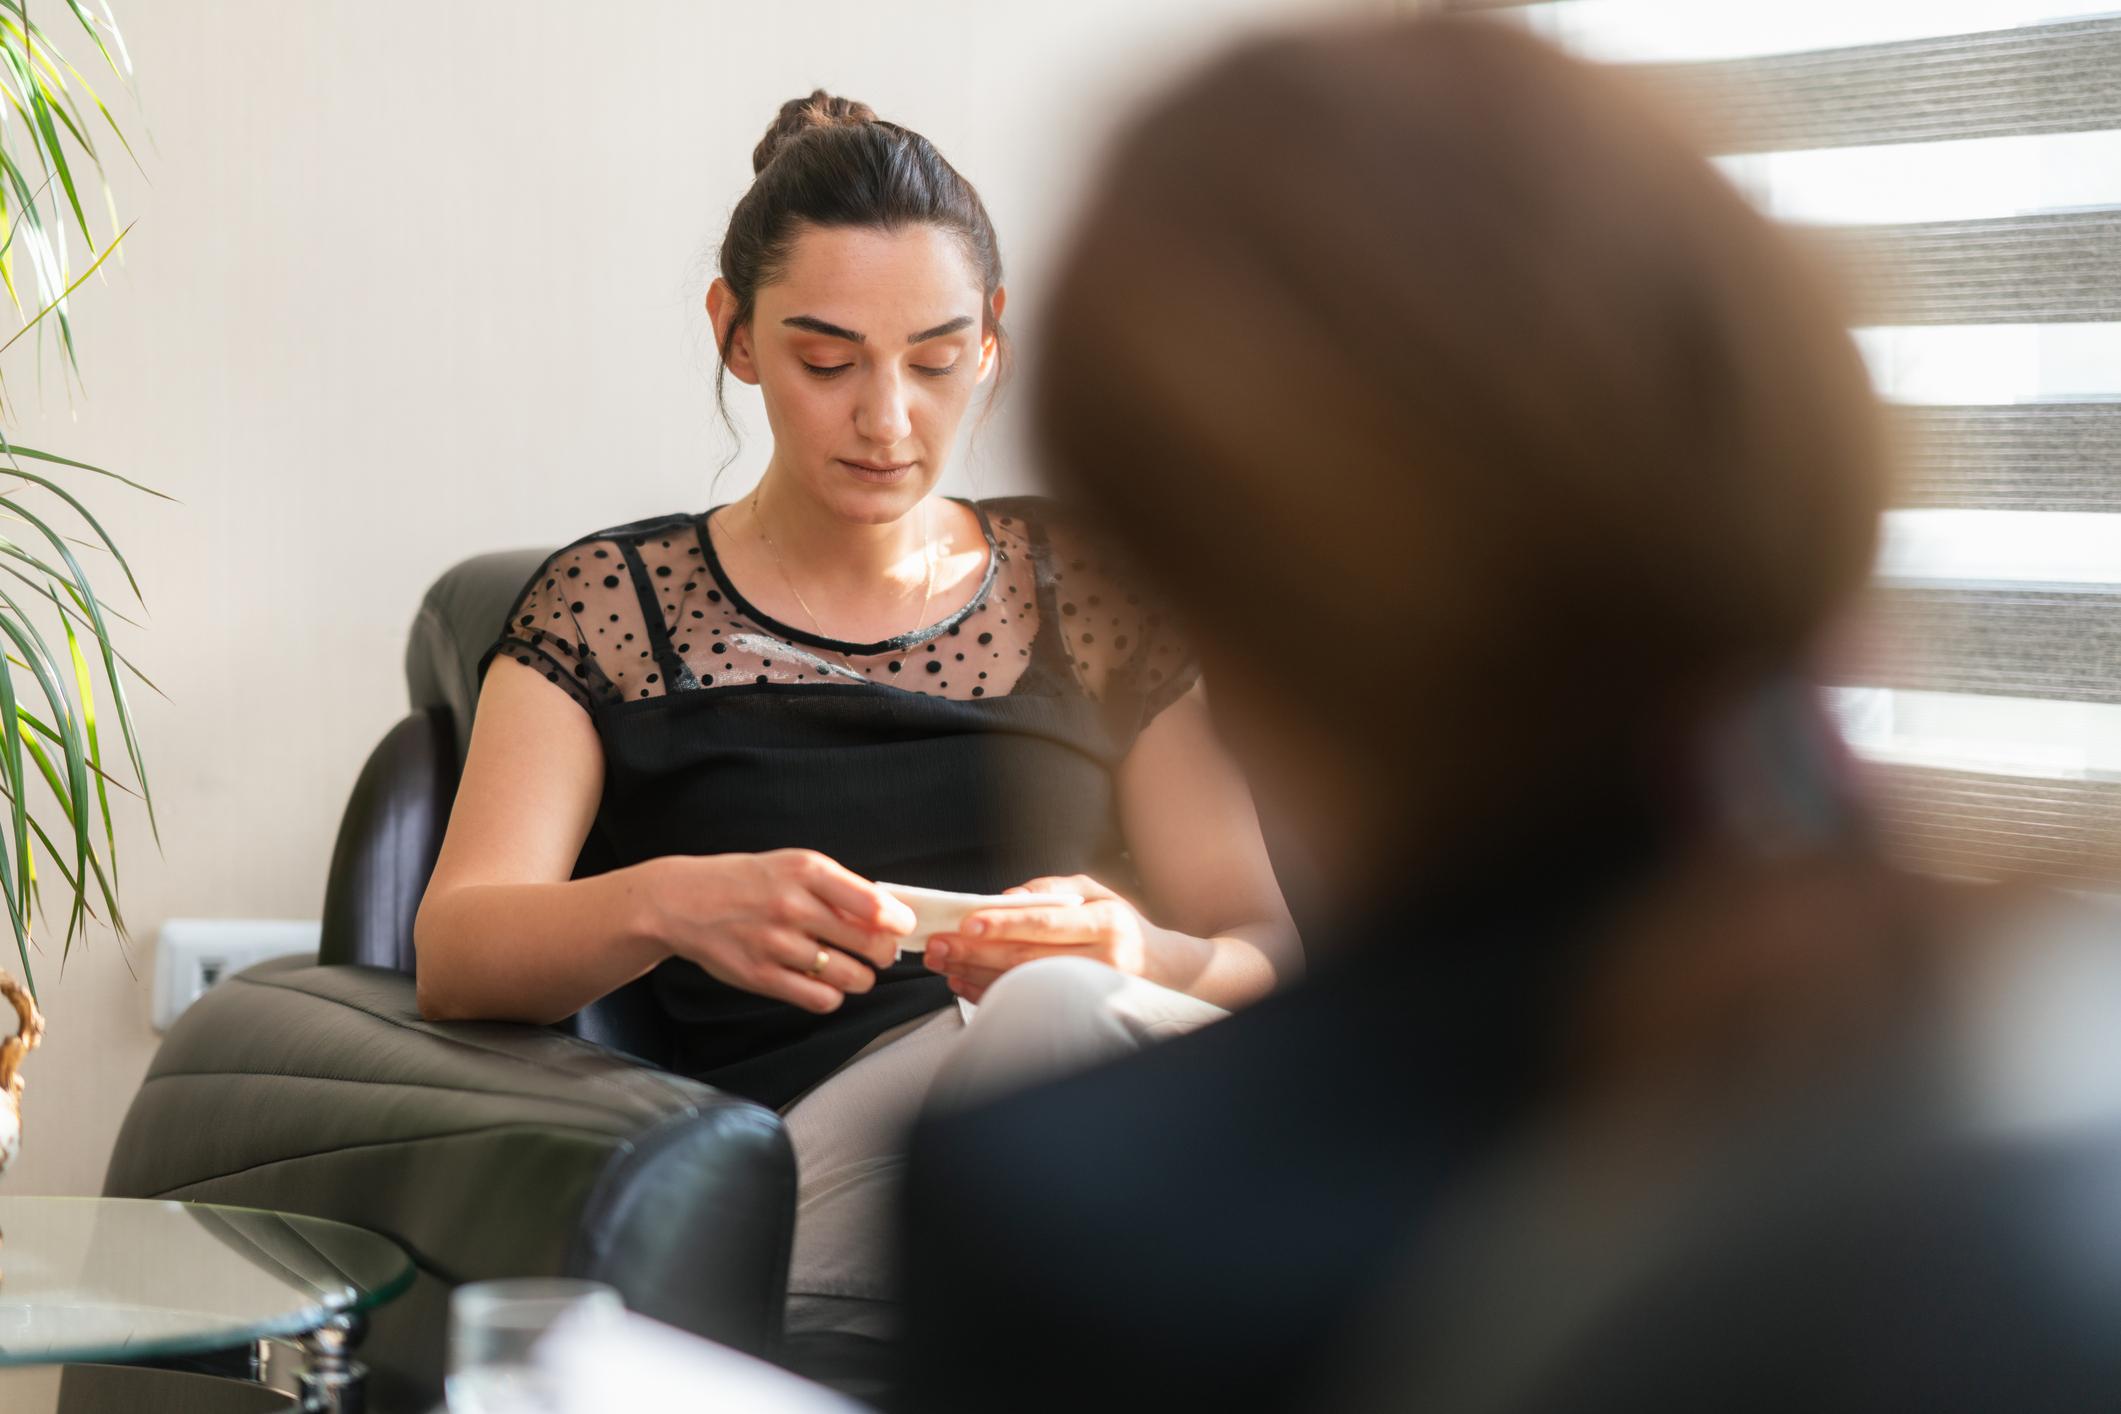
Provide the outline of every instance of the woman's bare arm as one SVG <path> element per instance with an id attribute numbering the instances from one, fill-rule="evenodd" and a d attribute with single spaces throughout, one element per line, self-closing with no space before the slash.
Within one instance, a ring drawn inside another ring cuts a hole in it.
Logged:
<path id="1" fill-rule="evenodd" d="M 1145 892 L 1144 909 L 1165 935 L 1151 942 L 1168 973 L 1156 980 L 1220 1005 L 1237 1006 L 1256 999 L 1302 972 L 1301 944 L 1269 859 L 1249 787 L 1214 733 L 1202 688 L 1197 685 L 1146 725 L 1116 774 L 1121 825 Z"/>
<path id="2" fill-rule="evenodd" d="M 534 671 L 503 656 L 489 666 L 480 695 L 472 738 L 444 842 L 415 922 L 419 1006 L 429 1019 L 495 1018 L 545 1023 L 558 1020 L 651 969 L 667 952 L 651 933 L 639 869 L 623 869 L 577 881 L 569 878 L 598 806 L 603 780 L 603 749 L 588 715 Z"/>

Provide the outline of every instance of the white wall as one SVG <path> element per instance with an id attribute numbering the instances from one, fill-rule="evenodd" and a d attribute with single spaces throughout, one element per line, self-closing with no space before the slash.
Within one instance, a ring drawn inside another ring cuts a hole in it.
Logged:
<path id="1" fill-rule="evenodd" d="M 114 0 L 139 71 L 146 123 L 120 105 L 152 181 L 114 171 L 120 215 L 138 219 L 123 265 L 74 301 L 87 390 L 72 406 L 49 361 L 40 399 L 27 340 L 8 355 L 18 440 L 113 467 L 181 498 L 177 507 L 95 487 L 92 502 L 134 562 L 149 597 L 149 628 L 120 642 L 170 698 L 137 694 L 164 833 L 159 858 L 135 810 L 120 835 L 125 908 L 143 945 L 133 979 L 107 931 L 41 970 L 51 1035 L 28 1065 L 27 1142 L 7 1192 L 96 1192 L 116 1128 L 156 1043 L 147 1018 L 148 939 L 165 916 L 316 916 L 339 811 L 366 752 L 406 707 L 400 653 L 419 594 L 450 563 L 490 548 L 557 543 L 605 524 L 703 504 L 723 449 L 711 419 L 711 348 L 698 307 L 725 216 L 749 179 L 749 151 L 781 101 L 822 84 L 927 133 L 982 190 L 1004 241 L 1016 335 L 1029 336 L 1070 193 L 1123 94 L 1262 18 L 1391 7 L 1382 0 L 1075 0 L 1059 3 L 560 3 L 556 0 Z M 1025 486 L 1017 421 L 1005 410 L 982 440 L 981 491 Z M 722 479 L 723 498 L 746 487 L 768 450 L 756 416 L 743 458 Z"/>

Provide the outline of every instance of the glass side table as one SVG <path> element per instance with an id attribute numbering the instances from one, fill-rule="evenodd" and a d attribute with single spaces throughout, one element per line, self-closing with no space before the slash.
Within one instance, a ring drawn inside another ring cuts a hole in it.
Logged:
<path id="1" fill-rule="evenodd" d="M 6 1367 L 33 1365 L 151 1365 L 235 1375 L 293 1396 L 303 1410 L 358 1414 L 366 1373 L 352 1357 L 369 1311 L 401 1294 L 413 1282 L 413 1264 L 399 1247 L 381 1236 L 338 1222 L 252 1209 L 172 1201 L 0 1196 L 0 1382 L 8 1378 Z"/>

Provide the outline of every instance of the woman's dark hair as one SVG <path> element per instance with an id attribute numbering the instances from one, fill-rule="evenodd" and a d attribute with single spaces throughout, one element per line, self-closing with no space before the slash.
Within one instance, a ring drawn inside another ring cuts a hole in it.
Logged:
<path id="1" fill-rule="evenodd" d="M 1001 360 L 996 386 L 997 393 L 1010 365 L 1010 346 L 991 305 L 1002 278 L 1002 264 L 992 223 L 978 194 L 925 136 L 877 117 L 869 106 L 819 90 L 785 103 L 753 151 L 754 182 L 734 208 L 720 251 L 720 273 L 738 299 L 736 314 L 718 345 L 716 404 L 733 437 L 736 430 L 723 398 L 728 352 L 735 333 L 752 319 L 757 291 L 780 275 L 802 226 L 895 228 L 921 224 L 936 225 L 957 235 L 983 287 L 983 332 L 996 338 Z"/>

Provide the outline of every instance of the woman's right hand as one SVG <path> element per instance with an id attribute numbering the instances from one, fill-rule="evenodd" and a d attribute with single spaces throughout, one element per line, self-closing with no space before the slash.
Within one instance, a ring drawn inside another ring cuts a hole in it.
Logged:
<path id="1" fill-rule="evenodd" d="M 899 939 L 914 928 L 913 912 L 899 900 L 820 853 L 804 849 L 785 849 L 765 853 L 662 857 L 647 863 L 650 928 L 669 953 L 692 961 L 724 983 L 822 1014 L 836 1010 L 846 994 L 868 992 L 875 984 L 875 971 L 896 961 Z"/>

